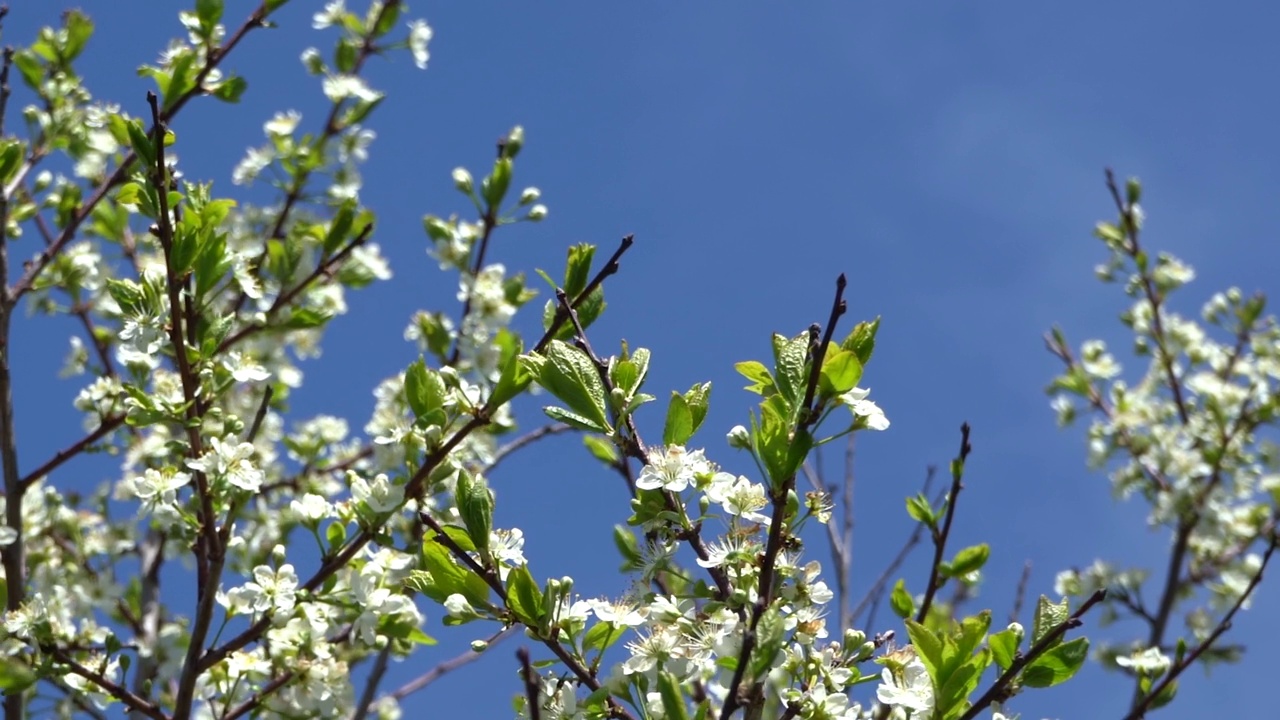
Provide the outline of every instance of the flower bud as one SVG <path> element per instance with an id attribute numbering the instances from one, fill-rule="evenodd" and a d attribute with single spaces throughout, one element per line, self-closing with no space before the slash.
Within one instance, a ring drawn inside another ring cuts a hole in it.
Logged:
<path id="1" fill-rule="evenodd" d="M 481 653 L 488 649 L 488 642 L 481 640 L 473 640 L 470 644 L 471 650 L 476 653 Z"/>
<path id="2" fill-rule="evenodd" d="M 510 132 L 506 138 L 504 144 L 504 153 L 505 157 L 513 159 L 517 156 L 523 146 L 524 138 L 524 132 L 523 127 L 516 125 Z"/>
<path id="3" fill-rule="evenodd" d="M 534 203 L 540 198 L 540 192 L 538 188 L 534 187 L 528 187 L 523 190 L 519 200 L 519 206 L 525 206 Z"/>
<path id="4" fill-rule="evenodd" d="M 452 177 L 456 188 L 460 191 L 466 194 L 471 194 L 473 191 L 473 180 L 471 174 L 465 168 L 459 167 L 452 171 Z"/>
<path id="5" fill-rule="evenodd" d="M 737 425 L 730 430 L 727 436 L 727 439 L 730 446 L 736 449 L 748 449 L 750 446 L 750 436 L 748 431 L 743 425 Z"/>
<path id="6" fill-rule="evenodd" d="M 304 49 L 300 59 L 309 74 L 315 75 L 319 75 L 323 73 L 325 69 L 324 63 L 320 53 L 315 47 Z"/>
<path id="7" fill-rule="evenodd" d="M 526 215 L 526 219 L 532 222 L 538 222 L 542 220 L 546 217 L 548 210 L 546 206 L 541 204 L 533 206 Z"/>
<path id="8" fill-rule="evenodd" d="M 1024 628 L 1020 623 L 1014 622 L 1009 624 L 1007 629 L 1013 634 L 1020 644 L 1024 636 Z"/>

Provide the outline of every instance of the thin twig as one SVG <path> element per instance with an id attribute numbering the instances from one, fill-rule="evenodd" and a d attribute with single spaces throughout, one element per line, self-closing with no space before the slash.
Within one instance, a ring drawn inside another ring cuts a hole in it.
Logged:
<path id="1" fill-rule="evenodd" d="M 882 594 L 889 581 L 905 561 L 914 547 L 920 542 L 925 528 L 923 524 L 918 523 L 913 526 L 913 530 L 895 557 L 881 574 L 851 613 L 851 625 L 868 607 L 872 608 L 865 625 L 870 631 L 874 615 L 874 608 Z M 928 495 L 936 475 L 936 466 L 931 465 L 926 468 L 926 475 L 921 494 Z M 933 503 L 937 505 L 945 494 Z"/>
<path id="2" fill-rule="evenodd" d="M 1244 591 L 1210 634 L 1178 662 L 1171 666 L 1160 682 L 1155 685 L 1136 703 L 1124 720 L 1138 720 L 1143 717 L 1152 704 L 1165 690 L 1230 628 L 1234 617 L 1251 595 L 1262 579 L 1264 571 L 1280 541 L 1280 537 L 1273 532 L 1258 570 L 1251 579 Z"/>
<path id="3" fill-rule="evenodd" d="M 14 302 L 33 289 L 36 280 L 52 261 L 66 246 L 75 235 L 81 224 L 90 217 L 96 207 L 116 187 L 125 181 L 132 166 L 137 159 L 136 153 L 129 151 L 112 174 L 85 200 L 71 217 L 52 245 L 41 252 L 29 265 L 11 290 Z M 205 63 L 193 80 L 191 88 L 161 113 L 161 120 L 166 123 L 172 120 L 192 98 L 205 94 L 204 81 L 252 29 L 262 27 L 270 12 L 265 1 L 247 19 L 227 40 L 222 46 L 209 53 Z M 28 161 L 12 182 L 19 183 L 33 164 Z"/>
<path id="4" fill-rule="evenodd" d="M 484 653 L 469 650 L 435 666 L 423 674 L 405 684 L 391 693 L 390 697 L 398 701 L 426 687 L 446 674 L 475 661 L 482 657 Z M 521 626 L 512 626 L 502 630 L 489 638 L 486 642 L 487 646 L 486 651 L 495 645 L 517 634 L 521 630 Z"/>
<path id="5" fill-rule="evenodd" d="M 787 498 L 795 486 L 796 477 L 794 473 L 778 486 L 769 488 L 772 515 L 758 577 L 757 600 L 752 606 L 750 621 L 744 632 L 736 667 L 726 694 L 719 720 L 729 720 L 737 709 L 745 707 L 758 713 L 764 708 L 759 699 L 762 695 L 763 683 L 755 678 L 747 699 L 742 698 L 742 687 L 751 655 L 755 648 L 758 627 L 765 613 L 772 604 L 777 560 L 782 550 Z M 820 416 L 819 409 L 813 404 L 823 359 L 834 332 L 834 326 L 847 309 L 843 294 L 848 281 L 842 273 L 837 279 L 834 297 L 827 326 L 821 342 L 817 343 L 819 326 L 811 326 L 810 372 L 795 434 L 807 433 Z"/>
<path id="6" fill-rule="evenodd" d="M 532 666 L 530 655 L 527 649 L 522 647 L 517 650 L 516 654 L 521 666 L 521 674 L 528 703 L 528 711 L 530 720 L 541 720 L 541 707 L 539 701 L 540 691 L 538 677 Z"/>
<path id="7" fill-rule="evenodd" d="M 1063 635 L 1069 630 L 1082 625 L 1081 618 L 1095 605 L 1103 600 L 1106 594 L 1105 590 L 1098 590 L 1085 601 L 1077 610 L 1047 633 L 1023 655 L 1019 655 L 986 692 L 961 716 L 960 720 L 973 720 L 995 701 L 1007 695 L 1010 685 L 1028 665 L 1050 649 L 1058 645 Z"/>
<path id="8" fill-rule="evenodd" d="M 484 469 L 483 474 L 490 474 L 497 466 L 510 455 L 532 444 L 545 437 L 566 432 L 572 430 L 570 426 L 560 423 L 552 423 L 533 430 L 500 447 L 495 451 L 492 459 Z"/>
<path id="9" fill-rule="evenodd" d="M 931 565 L 929 581 L 921 605 L 918 610 L 916 620 L 923 623 L 926 618 L 934 597 L 942 582 L 941 571 L 946 545 L 954 519 L 958 496 L 961 489 L 965 461 L 971 451 L 970 436 L 970 425 L 966 422 L 961 425 L 961 446 L 957 457 L 952 463 L 952 483 L 947 502 L 947 509 L 942 529 L 934 533 L 935 556 Z"/>
<path id="10" fill-rule="evenodd" d="M 1024 567 L 1016 590 L 1013 605 L 1009 617 L 1009 623 L 1016 622 L 1021 613 L 1023 607 L 1032 569 L 1032 562 L 1029 560 L 1024 563 Z"/>
<path id="11" fill-rule="evenodd" d="M 473 432 L 489 423 L 489 415 L 497 409 L 487 406 L 481 408 L 441 446 L 427 456 L 419 468 L 405 485 L 405 497 L 417 497 L 432 471 L 462 442 Z M 315 590 L 347 564 L 373 539 L 380 528 L 366 528 L 349 541 L 341 550 L 326 559 L 310 578 L 302 586 L 303 590 L 310 592 Z M 256 641 L 270 627 L 271 617 L 262 618 L 223 644 L 206 652 L 198 664 L 200 672 L 206 670 L 219 662 L 230 654 Z M 627 236 L 610 259 L 574 301 L 574 306 L 580 303 L 609 276 L 618 273 L 620 257 L 634 244 L 633 236 Z M 540 351 L 554 338 L 569 316 L 559 310 L 533 351 Z"/>

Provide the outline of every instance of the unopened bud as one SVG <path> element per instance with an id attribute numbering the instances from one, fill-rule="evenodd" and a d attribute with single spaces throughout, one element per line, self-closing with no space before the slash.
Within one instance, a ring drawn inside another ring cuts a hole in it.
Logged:
<path id="1" fill-rule="evenodd" d="M 467 194 L 473 193 L 473 180 L 471 175 L 465 168 L 459 167 L 452 171 L 452 176 L 455 186 L 460 191 Z"/>

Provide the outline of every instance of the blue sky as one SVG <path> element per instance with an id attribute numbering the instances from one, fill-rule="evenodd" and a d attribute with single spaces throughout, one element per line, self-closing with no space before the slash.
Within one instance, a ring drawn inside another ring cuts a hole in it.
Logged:
<path id="1" fill-rule="evenodd" d="M 456 288 L 425 256 L 420 216 L 467 210 L 448 179 L 453 166 L 485 167 L 497 137 L 518 122 L 528 131 L 516 182 L 540 187 L 551 214 L 546 223 L 500 232 L 493 256 L 513 269 L 561 268 L 566 245 L 588 240 L 608 251 L 628 232 L 638 241 L 608 285 L 609 310 L 590 335 L 599 350 L 625 339 L 655 352 L 649 388 L 660 396 L 706 379 L 714 383 L 711 415 L 697 441 L 731 470 L 750 470 L 722 441 L 753 404 L 731 368 L 734 361 L 767 356 L 769 332 L 794 333 L 825 317 L 836 273 L 849 274 L 849 322 L 883 315 L 879 346 L 865 380 L 894 425 L 859 441 L 856 584 L 871 583 L 910 530 L 901 500 L 916 490 L 927 466 L 952 457 L 961 421 L 974 425 L 974 446 L 954 541 L 994 543 L 982 604 L 1006 614 L 1024 561 L 1033 562 L 1031 593 L 1050 592 L 1056 571 L 1100 558 L 1155 568 L 1167 548 L 1166 536 L 1146 530 L 1141 507 L 1113 503 L 1104 477 L 1085 471 L 1082 435 L 1057 430 L 1041 389 L 1058 369 L 1039 339 L 1056 322 L 1074 339 L 1124 337 L 1115 318 L 1125 299 L 1091 277 L 1104 252 L 1088 231 L 1109 212 L 1102 167 L 1145 180 L 1149 246 L 1170 250 L 1198 269 L 1183 309 L 1230 285 L 1273 292 L 1280 247 L 1269 241 L 1280 221 L 1273 71 L 1280 59 L 1269 5 L 1082 3 L 592 3 L 415 3 L 407 17 L 424 16 L 437 31 L 426 73 L 403 56 L 370 65 L 371 82 L 389 95 L 371 125 L 377 132 L 362 197 L 380 216 L 376 236 L 397 276 L 351 298 L 351 313 L 333 324 L 323 359 L 306 364 L 307 386 L 293 398 L 298 416 L 332 412 L 364 423 L 375 382 L 407 365 L 416 353 L 400 336 L 413 309 L 446 307 Z M 574 575 L 585 594 L 616 594 L 624 589 L 608 530 L 627 513 L 623 488 L 588 461 L 575 438 L 562 438 L 528 452 L 496 473 L 499 524 L 523 527 L 536 576 Z M 195 103 L 175 123 L 186 174 L 231 192 L 230 170 L 274 111 L 295 108 L 316 124 L 324 98 L 296 60 L 303 47 L 333 42 L 309 29 L 316 4 L 295 1 L 279 15 L 280 29 L 253 33 L 227 64 L 250 80 L 241 106 Z M 99 29 L 81 66 L 94 93 L 143 113 L 147 83 L 132 72 L 179 32 L 174 4 L 160 0 L 83 0 Z M 70 441 L 79 429 L 69 404 L 77 388 L 54 380 L 72 326 L 38 330 L 20 326 L 17 398 L 24 467 Z M 447 677 L 406 705 L 455 717 L 503 717 L 517 688 L 510 642 L 484 661 Z M 1274 704 L 1261 680 L 1280 652 L 1252 642 L 1245 665 L 1206 677 L 1191 671 L 1168 717 L 1194 717 L 1230 704 L 1240 717 L 1264 717 Z M 1129 698 L 1129 683 L 1091 670 L 1064 688 L 1022 695 L 1012 707 L 1028 717 L 1119 717 Z M 6 22 L 5 43 L 27 43 L 38 25 L 55 22 L 60 3 L 19 2 Z M 1265 584 L 1253 610 L 1237 622 L 1233 640 L 1275 636 L 1277 601 Z M 440 630 L 443 648 L 392 668 L 392 688 L 481 634 Z M 228 0 L 228 24 L 248 14 L 253 3 Z M 651 437 L 662 429 L 657 408 L 641 424 Z M 906 572 L 920 589 L 923 554 Z M 531 427 L 541 418 L 530 406 L 521 417 Z"/>

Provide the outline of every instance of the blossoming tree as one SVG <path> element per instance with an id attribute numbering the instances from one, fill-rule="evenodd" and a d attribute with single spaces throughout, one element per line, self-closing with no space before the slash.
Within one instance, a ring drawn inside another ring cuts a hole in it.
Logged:
<path id="1" fill-rule="evenodd" d="M 1140 186 L 1108 180 L 1119 219 L 1096 229 L 1111 254 L 1100 275 L 1123 279 L 1134 306 L 1123 316 L 1150 368 L 1133 387 L 1120 380 L 1120 364 L 1095 340 L 1075 352 L 1058 330 L 1048 340 L 1066 369 L 1050 388 L 1061 420 L 1091 412 L 1090 456 L 1123 494 L 1140 495 L 1172 538 L 1169 569 L 1150 605 L 1141 592 L 1148 574 L 1099 563 L 1064 573 L 1021 623 L 994 628 L 990 610 L 969 611 L 990 547 L 949 544 L 972 444 L 966 424 L 945 487 L 907 498 L 907 511 L 933 552 L 926 577 L 879 583 L 859 608 L 849 601 L 851 505 L 841 483 L 810 463 L 824 445 L 891 428 L 864 383 L 880 321 L 845 322 L 844 277 L 835 278 L 825 323 L 772 339 L 769 359 L 735 363 L 759 406 L 721 442 L 705 443 L 710 383 L 671 393 L 662 407 L 645 383 L 654 355 L 592 335 L 610 277 L 623 270 L 632 237 L 601 254 L 591 244 L 569 247 L 563 275 L 543 273 L 542 333 L 522 338 L 511 321 L 540 294 L 490 257 L 494 233 L 548 216 L 536 187 L 517 191 L 513 173 L 526 139 L 518 126 L 505 136 L 483 178 L 455 169 L 453 184 L 475 206 L 475 218 L 425 216 L 425 235 L 441 272 L 457 278 L 459 307 L 413 313 L 406 334 L 422 357 L 378 386 L 362 435 L 336 417 L 285 418 L 287 394 L 301 382 L 296 359 L 314 355 L 328 322 L 345 311 L 349 292 L 390 276 L 375 242 L 374 216 L 357 195 L 381 95 L 361 75 L 373 56 L 403 50 L 425 68 L 432 30 L 395 0 L 375 1 L 359 13 L 333 1 L 313 16 L 314 28 L 338 35 L 330 53 L 307 48 L 301 58 L 330 105 L 310 132 L 297 112 L 280 111 L 232 174 L 241 185 L 273 178 L 274 203 L 243 206 L 182 175 L 176 126 L 205 102 L 236 103 L 248 84 L 226 68 L 240 41 L 269 24 L 284 0 L 266 0 L 228 33 L 222 0 L 198 0 L 178 17 L 187 34 L 141 71 L 155 81 L 153 94 L 117 105 L 94 100 L 74 68 L 94 27 L 80 11 L 4 52 L 0 85 L 0 447 L 3 457 L 3 622 L 0 676 L 5 720 L 37 715 L 146 718 L 399 717 L 401 703 L 437 674 L 519 637 L 512 661 L 516 713 L 525 718 L 1002 718 L 1021 691 L 1067 682 L 1088 658 L 1089 642 L 1075 632 L 1092 609 L 1103 623 L 1127 615 L 1147 624 L 1146 637 L 1104 643 L 1100 661 L 1134 676 L 1133 702 L 1114 711 L 1135 719 L 1171 701 L 1186 668 L 1239 654 L 1222 636 L 1256 586 L 1276 544 L 1274 452 L 1258 440 L 1275 415 L 1280 333 L 1258 299 L 1231 290 L 1210 300 L 1204 320 L 1230 337 L 1224 343 L 1165 305 L 1192 271 L 1140 245 Z M 580 596 L 571 579 L 524 555 L 521 529 L 495 527 L 491 469 L 542 436 L 577 431 L 602 470 L 623 480 L 631 497 L 613 537 L 624 563 L 615 600 Z M 84 383 L 75 403 L 86 429 L 40 428 L 68 441 L 50 458 L 27 458 L 16 439 L 31 429 L 13 412 L 11 319 L 20 306 L 78 322 L 67 369 Z M 108 454 L 117 479 L 89 494 L 70 491 L 67 464 L 88 452 Z M 502 443 L 517 426 L 512 404 L 538 391 L 552 424 Z M 426 618 L 475 639 L 465 656 L 434 656 Z M 391 659 L 421 664 L 426 675 L 401 689 L 382 687 Z M 661 417 L 662 437 L 642 437 L 636 418 Z M 750 476 L 722 470 L 726 453 L 747 459 Z M 807 526 L 823 526 L 829 552 L 804 541 Z M 35 98 L 28 106 L 9 106 L 15 81 Z M 1179 638 L 1169 628 L 1180 611 L 1191 630 Z M 873 621 L 881 597 L 898 618 Z M 195 586 L 172 590 L 174 572 Z"/>

